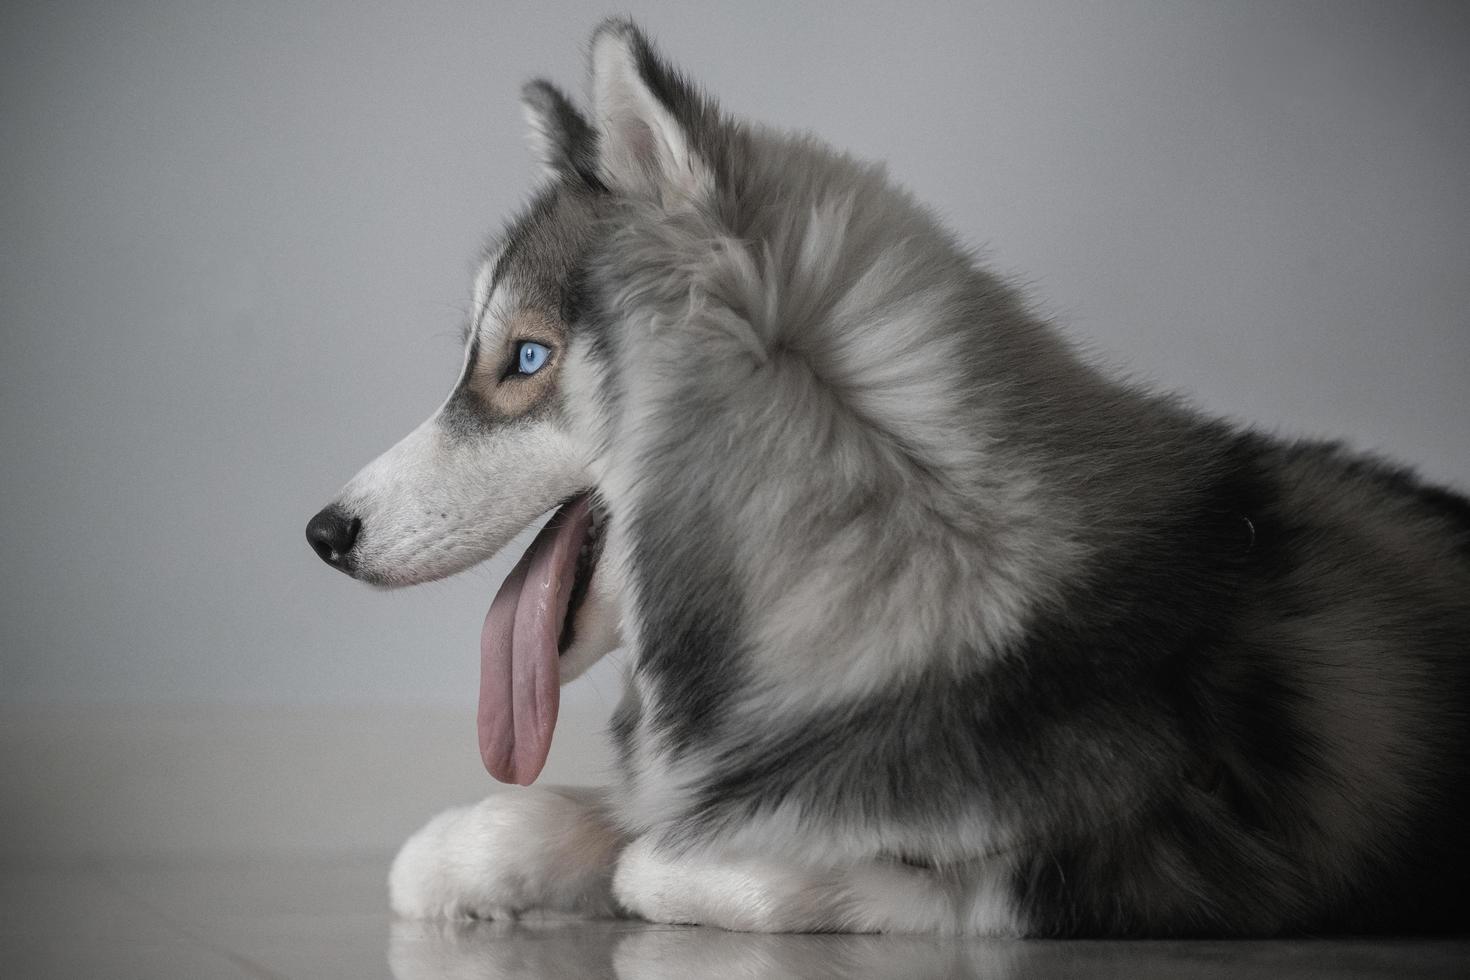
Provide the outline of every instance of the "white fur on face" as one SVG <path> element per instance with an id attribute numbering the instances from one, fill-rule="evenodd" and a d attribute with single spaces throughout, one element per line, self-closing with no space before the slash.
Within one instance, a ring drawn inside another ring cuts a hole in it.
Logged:
<path id="1" fill-rule="evenodd" d="M 377 585 L 398 586 L 434 580 L 458 572 L 492 556 L 541 514 L 584 485 L 579 452 L 566 433 L 550 421 L 508 424 L 489 434 L 465 441 L 444 431 L 438 413 L 365 468 L 344 488 L 338 502 L 364 522 L 353 552 L 356 576 Z"/>
<path id="2" fill-rule="evenodd" d="M 474 319 L 473 329 L 478 331 L 488 312 L 492 287 L 494 283 L 494 271 L 502 252 L 502 248 L 497 248 L 482 260 L 473 281 L 472 296 Z"/>
<path id="3" fill-rule="evenodd" d="M 353 553 L 355 576 L 383 586 L 409 585 L 449 576 L 488 558 L 557 502 L 590 484 L 585 465 L 587 453 L 555 415 L 506 421 L 484 432 L 467 435 L 449 432 L 443 423 L 447 403 L 410 434 L 359 472 L 338 495 L 337 503 L 363 522 Z M 490 289 L 495 257 L 483 265 L 475 286 L 476 328 L 481 350 L 488 351 L 504 346 L 507 319 L 516 304 L 505 288 Z M 467 347 L 461 380 L 470 367 Z"/>

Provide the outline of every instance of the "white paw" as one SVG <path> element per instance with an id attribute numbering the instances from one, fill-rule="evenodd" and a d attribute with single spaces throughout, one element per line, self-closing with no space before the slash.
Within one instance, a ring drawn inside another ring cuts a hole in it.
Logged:
<path id="1" fill-rule="evenodd" d="M 658 850 L 647 835 L 632 842 L 618 860 L 613 889 L 623 908 L 654 922 L 709 925 L 742 932 L 972 933 L 1011 936 L 1020 933 L 1002 868 L 970 867 L 948 879 L 890 860 L 862 860 L 838 867 L 810 867 L 787 861 L 694 849 L 679 854 Z M 965 896 L 963 912 L 956 907 L 957 892 Z"/>
<path id="2" fill-rule="evenodd" d="M 631 913 L 652 922 L 688 924 L 700 924 L 696 911 L 686 899 L 684 884 L 676 868 L 660 856 L 647 837 L 636 839 L 618 859 L 613 888 L 618 902 Z"/>
<path id="3" fill-rule="evenodd" d="M 534 909 L 596 915 L 613 914 L 609 878 L 620 840 L 603 819 L 595 794 L 585 791 L 532 788 L 502 791 L 473 806 L 451 809 L 435 817 L 403 845 L 389 873 L 390 904 L 396 915 L 412 919 L 508 919 Z"/>
<path id="4" fill-rule="evenodd" d="M 756 932 L 805 931 L 824 927 L 824 910 L 820 902 L 821 888 L 803 873 L 758 861 L 725 861 L 698 854 L 672 857 L 653 846 L 647 836 L 634 841 L 619 858 L 613 889 L 619 902 L 630 911 L 653 922 L 712 925 L 735 931 Z"/>

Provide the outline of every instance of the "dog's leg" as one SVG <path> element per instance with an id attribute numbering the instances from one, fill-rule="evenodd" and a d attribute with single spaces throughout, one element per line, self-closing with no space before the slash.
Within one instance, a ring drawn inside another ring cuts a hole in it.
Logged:
<path id="1" fill-rule="evenodd" d="M 658 849 L 647 835 L 634 841 L 618 860 L 613 892 L 627 910 L 655 922 L 702 924 L 749 932 L 816 932 L 820 931 L 970 934 L 1000 936 L 1021 934 L 1000 866 L 966 864 L 962 873 L 940 874 L 894 861 L 866 861 L 840 868 L 809 868 L 771 859 L 719 856 L 698 852 L 675 855 Z"/>
<path id="2" fill-rule="evenodd" d="M 505 919 L 530 910 L 548 910 L 598 916 L 617 914 L 610 887 L 613 865 L 624 841 L 607 818 L 603 791 L 583 788 L 536 788 L 501 791 L 472 806 L 455 808 L 438 815 L 406 842 L 394 862 L 389 877 L 390 903 L 396 914 L 408 918 L 456 918 Z"/>

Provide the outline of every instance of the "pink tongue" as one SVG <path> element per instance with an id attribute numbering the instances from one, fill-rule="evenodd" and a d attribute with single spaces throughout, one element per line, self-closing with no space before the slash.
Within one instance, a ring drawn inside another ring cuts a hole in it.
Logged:
<path id="1" fill-rule="evenodd" d="M 579 551 L 588 531 L 589 515 L 587 496 L 581 496 L 562 507 L 548 522 L 499 589 L 487 615 L 481 636 L 481 675 L 478 728 L 481 755 L 488 772 L 502 782 L 529 785 L 538 776 L 547 758 L 559 703 L 559 637 L 567 611 Z"/>

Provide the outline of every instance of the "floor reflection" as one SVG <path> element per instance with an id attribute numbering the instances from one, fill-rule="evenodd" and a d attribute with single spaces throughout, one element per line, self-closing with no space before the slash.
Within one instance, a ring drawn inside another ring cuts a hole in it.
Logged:
<path id="1" fill-rule="evenodd" d="M 555 920 L 528 920 L 518 923 L 436 923 L 394 922 L 390 932 L 389 965 L 396 980 L 532 978 L 615 977 L 619 980 L 693 980 L 704 977 L 772 978 L 842 978 L 846 980 L 915 980 L 932 977 L 1007 977 L 1013 944 L 914 937 L 833 935 L 762 935 L 733 933 L 712 929 L 651 926 L 638 922 Z"/>
<path id="2" fill-rule="evenodd" d="M 897 980 L 1084 977 L 1120 980 L 1291 980 L 1363 977 L 1462 979 L 1470 975 L 1470 939 L 1349 938 L 1260 941 L 1016 941 L 907 936 L 753 935 L 623 920 L 527 919 L 520 923 L 431 923 L 392 921 L 384 900 L 385 855 L 342 859 L 227 858 L 119 863 L 96 867 L 48 866 L 0 868 L 0 978 L 146 977 L 150 980 L 217 978 L 304 980 L 369 980 L 391 974 L 399 980 L 477 980 L 553 978 L 647 980 L 842 978 Z"/>
<path id="3" fill-rule="evenodd" d="M 635 921 L 530 919 L 517 923 L 392 923 L 388 961 L 395 980 L 498 980 L 502 978 L 616 978 L 620 980 L 700 980 L 708 977 L 747 980 L 836 980 L 923 980 L 946 978 L 1106 977 L 1133 980 L 1201 980 L 1205 978 L 1252 978 L 1427 977 L 1464 977 L 1470 946 L 1462 939 L 1311 939 L 1250 941 L 1019 941 L 903 936 L 739 934 L 704 928 L 660 926 Z"/>
<path id="4" fill-rule="evenodd" d="M 805 978 L 851 978 L 855 980 L 893 980 L 897 978 L 982 977 L 1004 978 L 1011 975 L 1006 965 L 1009 944 L 937 940 L 933 937 L 826 935 L 749 935 L 702 929 L 635 933 L 622 938 L 613 952 L 614 975 L 622 980 L 689 980 L 696 977 Z"/>

